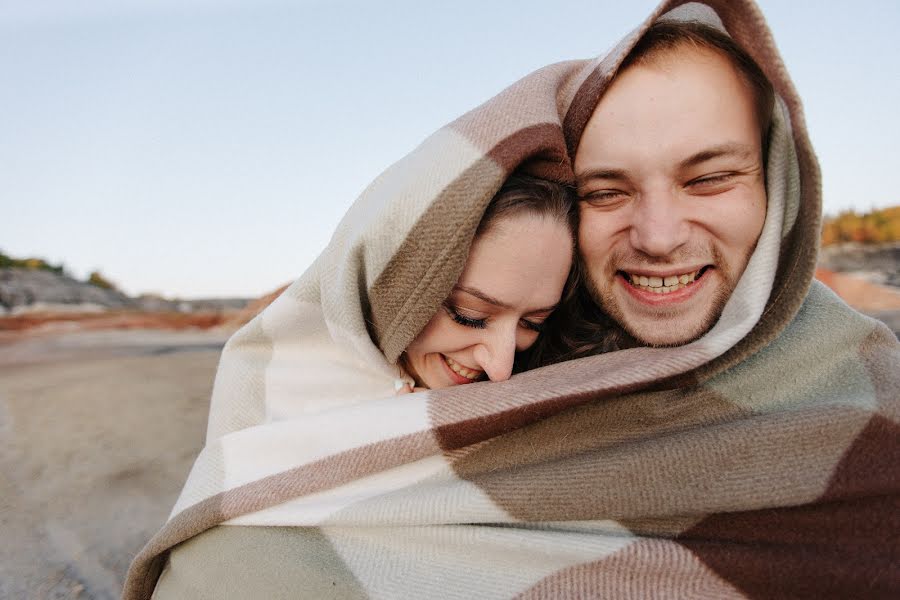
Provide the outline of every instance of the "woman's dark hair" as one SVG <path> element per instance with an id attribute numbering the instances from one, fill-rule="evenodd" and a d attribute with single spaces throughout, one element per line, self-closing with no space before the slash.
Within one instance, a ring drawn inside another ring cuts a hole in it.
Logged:
<path id="1" fill-rule="evenodd" d="M 489 232 L 502 218 L 520 214 L 526 214 L 554 219 L 568 227 L 571 234 L 574 247 L 578 226 L 578 211 L 574 199 L 574 192 L 569 186 L 523 174 L 512 174 L 489 203 L 476 230 L 475 238 Z"/>
<path id="2" fill-rule="evenodd" d="M 592 297 L 583 281 L 587 275 L 580 259 L 576 257 L 573 268 L 566 285 L 567 292 L 556 311 L 544 323 L 544 331 L 532 347 L 518 356 L 514 370 L 518 372 L 569 360 L 639 346 L 637 341 L 606 314 Z"/>

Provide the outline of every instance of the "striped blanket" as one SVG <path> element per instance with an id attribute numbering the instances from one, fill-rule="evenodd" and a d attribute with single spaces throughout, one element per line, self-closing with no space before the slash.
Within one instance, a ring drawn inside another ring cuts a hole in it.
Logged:
<path id="1" fill-rule="evenodd" d="M 317 262 L 264 312 L 234 335 L 223 352 L 212 400 L 207 440 L 168 522 L 134 560 L 124 589 L 124 598 L 397 598 L 896 597 L 900 592 L 900 453 L 898 446 L 900 347 L 888 328 L 853 311 L 813 279 L 820 219 L 820 178 L 797 96 L 762 17 L 750 0 L 707 0 L 704 5 L 668 0 L 605 57 L 546 66 L 437 132 L 371 184 L 352 207 Z M 778 94 L 767 162 L 768 212 L 759 243 L 719 322 L 703 338 L 679 348 L 631 348 L 530 371 L 506 381 L 394 396 L 398 356 L 437 309 L 459 275 L 483 208 L 512 170 L 571 182 L 573 153 L 594 107 L 624 56 L 649 24 L 660 18 L 698 19 L 721 26 L 759 62 Z"/>

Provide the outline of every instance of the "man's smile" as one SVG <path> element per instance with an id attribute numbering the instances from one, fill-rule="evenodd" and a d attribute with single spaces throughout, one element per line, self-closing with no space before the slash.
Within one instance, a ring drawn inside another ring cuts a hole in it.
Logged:
<path id="1" fill-rule="evenodd" d="M 616 280 L 620 282 L 631 298 L 645 305 L 660 306 L 664 305 L 669 306 L 681 303 L 693 298 L 708 286 L 704 285 L 710 278 L 709 273 L 715 269 L 708 265 L 699 269 L 679 274 L 661 274 L 651 275 L 620 271 L 616 272 Z"/>
<path id="2" fill-rule="evenodd" d="M 697 269 L 685 270 L 679 273 L 665 272 L 631 271 L 617 271 L 625 280 L 634 287 L 644 291 L 659 294 L 668 294 L 684 288 L 691 285 L 707 271 L 709 265 Z"/>

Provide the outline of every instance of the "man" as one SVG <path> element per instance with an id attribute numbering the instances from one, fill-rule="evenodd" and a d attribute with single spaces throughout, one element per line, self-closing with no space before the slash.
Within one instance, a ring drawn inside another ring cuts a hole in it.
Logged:
<path id="1" fill-rule="evenodd" d="M 900 351 L 890 330 L 854 312 L 812 279 L 820 214 L 819 176 L 797 97 L 756 7 L 747 0 L 710 0 L 694 26 L 693 7 L 670 0 L 603 60 L 562 63 L 538 71 L 436 133 L 363 192 L 313 269 L 227 343 L 217 376 L 206 443 L 168 523 L 134 561 L 126 586 L 127 598 L 237 597 L 398 598 L 896 597 L 900 530 L 898 434 Z M 571 360 L 496 383 L 481 383 L 378 400 L 359 389 L 342 397 L 341 361 L 369 367 L 371 385 L 391 385 L 398 358 L 455 284 L 483 208 L 508 175 L 517 170 L 577 183 L 581 218 L 579 241 L 586 284 L 559 336 Z M 627 338 L 619 350 L 604 352 L 608 313 Z M 314 372 L 320 393 L 311 397 L 297 372 Z"/>
<path id="2" fill-rule="evenodd" d="M 588 122 L 574 160 L 581 214 L 579 242 L 588 275 L 587 285 L 600 307 L 640 343 L 657 346 L 686 344 L 706 333 L 718 319 L 748 261 L 767 215 L 763 149 L 773 109 L 772 89 L 757 66 L 726 35 L 708 26 L 662 24 L 652 27 L 625 62 Z"/>

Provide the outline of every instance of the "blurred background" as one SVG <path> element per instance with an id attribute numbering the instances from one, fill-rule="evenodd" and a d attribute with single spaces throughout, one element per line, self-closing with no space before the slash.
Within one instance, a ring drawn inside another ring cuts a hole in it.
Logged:
<path id="1" fill-rule="evenodd" d="M 33 0 L 0 2 L 0 108 L 6 117 L 0 121 L 0 251 L 14 258 L 40 257 L 83 281 L 95 270 L 127 295 L 156 294 L 169 298 L 256 297 L 299 276 L 324 246 L 347 207 L 374 177 L 417 145 L 430 133 L 546 63 L 601 54 L 654 8 L 657 2 L 566 1 L 564 10 L 549 2 L 463 0 L 451 3 L 400 0 L 391 4 L 268 0 Z M 900 132 L 900 50 L 897 40 L 900 6 L 893 0 L 862 0 L 853 4 L 852 19 L 839 2 L 821 2 L 801 14 L 795 3 L 762 0 L 761 5 L 804 102 L 811 136 L 823 168 L 825 213 L 864 212 L 900 204 L 896 141 Z"/>
<path id="2" fill-rule="evenodd" d="M 0 0 L 0 248 L 0 539 L 0 597 L 116 598 L 129 561 L 166 517 L 201 443 L 216 360 L 223 341 L 312 263 L 349 205 L 372 179 L 440 127 L 543 64 L 601 54 L 644 18 L 657 4 L 647 0 L 440 2 L 401 0 L 386 4 L 332 1 L 218 0 Z M 898 164 L 900 85 L 900 3 L 890 0 L 804 4 L 759 0 L 789 71 L 803 98 L 810 135 L 822 164 L 825 222 L 819 277 L 853 305 L 900 330 L 900 170 Z"/>

